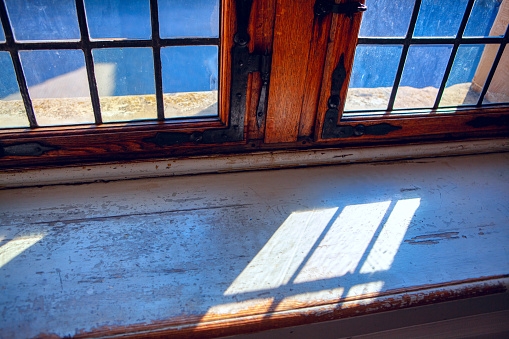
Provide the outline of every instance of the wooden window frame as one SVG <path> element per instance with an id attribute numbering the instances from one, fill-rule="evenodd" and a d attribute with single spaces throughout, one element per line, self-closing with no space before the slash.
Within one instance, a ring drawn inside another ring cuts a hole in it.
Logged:
<path id="1" fill-rule="evenodd" d="M 251 7 L 250 0 L 224 0 L 221 5 L 220 26 L 220 62 L 219 117 L 200 118 L 58 127 L 46 127 L 34 129 L 8 129 L 0 131 L 0 146 L 4 149 L 18 145 L 35 144 L 44 147 L 42 154 L 35 156 L 1 154 L 0 168 L 74 165 L 115 161 L 150 159 L 190 155 L 240 153 L 270 150 L 383 145 L 478 138 L 507 137 L 509 133 L 509 106 L 504 105 L 475 108 L 439 109 L 420 115 L 395 112 L 381 116 L 343 117 L 338 113 L 336 126 L 360 130 L 381 124 L 396 126 L 395 130 L 383 135 L 368 135 L 360 133 L 347 137 L 335 138 L 323 138 L 323 130 L 331 89 L 332 76 L 340 61 L 344 62 L 346 77 L 340 92 L 341 101 L 340 112 L 345 101 L 362 15 L 331 14 L 320 17 L 315 16 L 313 10 L 315 0 L 286 1 L 280 0 L 254 0 Z M 232 51 L 235 45 L 234 36 L 239 27 L 236 16 L 237 8 L 247 3 L 251 8 L 247 29 L 250 39 L 247 45 L 251 54 L 272 55 L 267 105 L 261 120 L 259 114 L 259 99 L 265 81 L 258 71 L 249 72 L 245 86 L 246 96 L 242 98 L 245 111 L 240 119 L 241 137 L 233 140 L 215 138 L 211 141 L 203 142 L 203 132 L 220 135 L 231 128 L 230 100 L 236 100 L 232 91 Z M 158 135 L 169 136 L 170 142 L 154 143 Z M 151 6 L 157 5 L 157 0 L 151 0 Z M 183 140 L 174 141 L 172 135 Z M 199 138 L 193 138 L 194 133 L 198 133 Z"/>

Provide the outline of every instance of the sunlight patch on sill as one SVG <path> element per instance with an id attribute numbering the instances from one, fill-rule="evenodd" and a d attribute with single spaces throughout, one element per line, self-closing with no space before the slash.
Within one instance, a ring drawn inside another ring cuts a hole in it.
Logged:
<path id="1" fill-rule="evenodd" d="M 4 245 L 0 247 L 0 268 L 8 263 L 23 252 L 41 240 L 45 235 L 32 235 L 34 236 L 24 237 L 18 238 L 10 241 Z"/>

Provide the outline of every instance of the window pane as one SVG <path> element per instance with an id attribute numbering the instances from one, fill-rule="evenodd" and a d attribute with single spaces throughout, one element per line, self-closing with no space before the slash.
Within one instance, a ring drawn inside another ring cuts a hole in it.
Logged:
<path id="1" fill-rule="evenodd" d="M 217 115 L 218 85 L 218 50 L 217 46 L 186 46 L 184 47 L 172 47 L 162 48 L 161 52 L 163 85 L 164 96 L 165 112 L 165 117 L 169 118 L 187 116 L 204 116 Z"/>
<path id="2" fill-rule="evenodd" d="M 0 128 L 21 127 L 25 127 L 29 126 L 23 102 L 20 95 L 12 62 L 9 52 L 0 51 L 0 58 L 0 84 L 0 110 Z"/>
<path id="3" fill-rule="evenodd" d="M 16 40 L 51 40 L 80 39 L 80 35 L 76 12 L 75 4 L 73 0 L 33 0 L 29 1 L 9 0 L 5 0 L 14 34 Z"/>
<path id="4" fill-rule="evenodd" d="M 373 0 L 367 2 L 368 10 L 363 14 L 359 37 L 402 37 L 406 36 L 415 0 L 400 0 L 396 1 L 392 0 Z"/>
<path id="5" fill-rule="evenodd" d="M 483 103 L 509 103 L 509 47 L 506 45 L 504 52 L 501 58 L 487 92 L 483 101 Z M 490 53 L 486 50 L 486 54 Z M 481 59 L 481 63 L 485 60 Z M 487 56 L 488 60 L 489 58 L 488 54 Z M 483 59 L 485 56 L 483 54 Z"/>
<path id="6" fill-rule="evenodd" d="M 505 29 L 504 25 L 494 25 L 495 19 L 498 15 L 501 4 L 501 0 L 477 0 L 475 3 L 463 36 L 471 37 L 472 36 L 501 36 L 505 33 Z M 506 3 L 506 8 L 509 7 Z M 500 21 L 500 17 L 497 21 Z"/>
<path id="7" fill-rule="evenodd" d="M 83 52 L 79 50 L 39 50 L 37 51 L 19 51 L 20 57 L 37 121 L 42 126 L 93 123 L 94 119 Z"/>
<path id="8" fill-rule="evenodd" d="M 471 105 L 476 105 L 479 98 L 486 79 L 496 55 L 499 45 L 461 45 L 458 49 L 445 89 L 440 102 L 440 107 L 450 106 Z M 483 51 L 487 52 L 483 56 Z"/>
<path id="9" fill-rule="evenodd" d="M 344 111 L 371 110 L 385 110 L 387 107 L 398 66 L 403 46 L 359 45 L 356 50 L 355 58 L 347 97 Z"/>
<path id="10" fill-rule="evenodd" d="M 408 52 L 401 80 L 397 93 L 394 108 L 398 109 L 407 108 L 428 108 L 433 106 L 450 56 L 452 46 L 430 46 L 411 46 Z"/>
<path id="11" fill-rule="evenodd" d="M 219 0 L 196 0 L 192 1 L 180 0 L 158 0 L 159 14 L 160 35 L 164 38 L 181 37 L 218 37 L 219 27 Z"/>
<path id="12" fill-rule="evenodd" d="M 96 78 L 100 99 L 102 116 L 104 122 L 156 119 L 157 115 L 153 59 L 152 48 L 108 48 L 106 49 L 96 49 L 92 51 L 94 57 Z"/>
<path id="13" fill-rule="evenodd" d="M 468 0 L 423 0 L 420 9 L 414 32 L 414 37 L 455 37 L 457 33 L 468 3 Z"/>
<path id="14" fill-rule="evenodd" d="M 90 35 L 92 39 L 104 39 L 115 38 L 122 39 L 126 38 L 131 39 L 149 39 L 151 36 L 151 26 L 149 1 L 129 0 L 85 0 L 85 7 Z"/>

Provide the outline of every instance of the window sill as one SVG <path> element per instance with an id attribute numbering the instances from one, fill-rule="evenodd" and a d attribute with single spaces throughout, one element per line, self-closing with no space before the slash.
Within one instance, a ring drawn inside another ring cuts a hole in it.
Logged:
<path id="1" fill-rule="evenodd" d="M 51 334 L 83 337 L 127 334 L 140 337 L 149 334 L 175 336 L 221 336 L 323 321 L 504 292 L 509 285 L 507 210 L 508 200 L 507 166 L 509 153 L 491 154 L 321 167 L 122 181 L 66 186 L 51 186 L 2 190 L 1 237 L 2 303 L 1 336 L 16 338 Z"/>

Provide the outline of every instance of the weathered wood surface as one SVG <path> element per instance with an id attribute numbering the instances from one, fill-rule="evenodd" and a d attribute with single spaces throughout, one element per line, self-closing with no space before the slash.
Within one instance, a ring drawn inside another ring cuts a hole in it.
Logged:
<path id="1" fill-rule="evenodd" d="M 501 291 L 505 289 L 509 272 L 509 153 L 395 162 L 139 180 L 81 185 L 0 190 L 0 338 L 23 338 L 46 334 L 87 336 L 166 328 L 166 334 L 198 335 L 239 333 L 243 326 L 252 330 L 278 326 L 291 317 L 290 325 L 319 320 Z"/>

